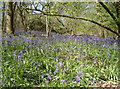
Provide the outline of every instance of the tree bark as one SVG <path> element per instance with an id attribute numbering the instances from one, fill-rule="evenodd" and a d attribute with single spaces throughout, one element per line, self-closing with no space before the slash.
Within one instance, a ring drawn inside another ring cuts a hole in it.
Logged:
<path id="1" fill-rule="evenodd" d="M 48 16 L 46 16 L 46 33 L 48 37 L 49 35 L 49 30 L 48 23 L 49 25 L 48 20 Z"/>
<path id="2" fill-rule="evenodd" d="M 19 11 L 19 14 L 21 18 L 22 24 L 26 32 L 27 32 L 29 28 L 27 23 L 26 16 L 24 14 L 24 10 L 22 8 L 22 4 L 23 6 L 24 2 L 20 2 L 20 5 L 18 6 L 17 7 Z"/>
<path id="3" fill-rule="evenodd" d="M 115 2 L 116 6 L 116 10 L 117 18 L 118 22 L 117 20 L 118 32 L 120 35 L 120 0 L 119 2 Z"/>
<path id="4" fill-rule="evenodd" d="M 13 2 L 7 2 L 6 4 L 7 8 L 7 12 L 6 21 L 6 33 L 10 34 L 14 34 L 14 13 L 13 6 Z"/>
<path id="5" fill-rule="evenodd" d="M 3 2 L 3 6 L 2 13 L 2 31 L 5 31 L 5 2 Z"/>
<path id="6" fill-rule="evenodd" d="M 46 16 L 46 33 L 49 38 L 51 35 L 51 31 L 49 27 L 49 18 L 50 17 Z M 48 6 L 46 7 L 46 11 L 49 11 L 50 10 L 49 1 L 47 1 Z"/>

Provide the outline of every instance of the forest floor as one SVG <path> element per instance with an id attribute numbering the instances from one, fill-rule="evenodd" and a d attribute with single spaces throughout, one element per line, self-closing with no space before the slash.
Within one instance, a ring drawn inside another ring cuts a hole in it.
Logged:
<path id="1" fill-rule="evenodd" d="M 44 87 L 118 87 L 119 85 L 119 66 L 118 64 L 120 60 L 118 57 L 119 55 L 119 51 L 120 47 L 118 45 L 118 40 L 113 39 L 109 38 L 101 38 L 94 36 L 84 36 L 72 37 L 69 35 L 52 35 L 52 37 L 28 37 L 24 34 L 18 35 L 16 36 L 4 34 L 3 38 L 2 55 L 2 85 L 5 86 L 30 86 L 35 87 L 33 86 Z"/>

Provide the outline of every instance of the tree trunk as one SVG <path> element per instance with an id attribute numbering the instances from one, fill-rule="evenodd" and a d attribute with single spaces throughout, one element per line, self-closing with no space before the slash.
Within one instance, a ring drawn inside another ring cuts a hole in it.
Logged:
<path id="1" fill-rule="evenodd" d="M 25 17 L 24 10 L 22 8 L 22 4 L 23 6 L 24 2 L 20 2 L 20 5 L 17 7 L 19 11 L 19 16 L 20 14 L 22 24 L 26 32 L 27 32 L 27 31 L 29 28 L 27 22 L 26 15 Z"/>
<path id="2" fill-rule="evenodd" d="M 2 15 L 2 31 L 5 31 L 5 2 L 3 2 L 3 6 Z"/>
<path id="3" fill-rule="evenodd" d="M 118 2 L 116 2 L 116 8 L 117 18 L 118 22 L 117 20 L 118 31 L 119 35 L 120 33 L 120 1 Z"/>
<path id="4" fill-rule="evenodd" d="M 47 36 L 49 36 L 49 32 L 48 21 L 48 16 L 46 16 L 46 32 Z"/>
<path id="5" fill-rule="evenodd" d="M 51 30 L 49 28 L 49 19 L 47 15 L 46 16 L 46 33 L 49 38 L 51 35 Z M 46 11 L 49 11 L 50 10 L 49 1 L 47 1 L 48 6 L 46 7 Z"/>
<path id="6" fill-rule="evenodd" d="M 6 33 L 10 34 L 14 34 L 14 13 L 13 6 L 13 2 L 7 2 L 6 4 L 7 10 L 6 23 Z"/>

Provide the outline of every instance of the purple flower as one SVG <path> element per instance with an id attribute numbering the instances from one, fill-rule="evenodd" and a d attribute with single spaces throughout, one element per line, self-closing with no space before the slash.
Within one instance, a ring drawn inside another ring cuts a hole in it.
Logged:
<path id="1" fill-rule="evenodd" d="M 76 73 L 79 74 L 79 75 L 83 73 L 83 71 L 80 71 Z"/>
<path id="2" fill-rule="evenodd" d="M 83 71 L 80 71 L 76 73 L 81 77 L 83 77 L 84 76 Z"/>
<path id="3" fill-rule="evenodd" d="M 14 55 L 13 53 L 14 59 L 17 59 L 18 58 L 15 53 Z"/>
<path id="4" fill-rule="evenodd" d="M 71 86 L 74 87 L 74 85 Z"/>
<path id="5" fill-rule="evenodd" d="M 108 51 L 108 55 L 111 55 L 110 51 L 109 53 Z"/>
<path id="6" fill-rule="evenodd" d="M 49 73 L 48 75 L 48 79 L 51 80 L 52 78 L 52 77 Z"/>
<path id="7" fill-rule="evenodd" d="M 58 62 L 59 66 L 63 68 L 64 68 L 64 64 L 63 66 L 62 62 Z"/>
<path id="8" fill-rule="evenodd" d="M 69 52 L 71 51 L 67 49 L 67 52 Z"/>
<path id="9" fill-rule="evenodd" d="M 27 46 L 29 47 L 33 47 L 35 45 L 33 44 L 31 45 Z"/>
<path id="10" fill-rule="evenodd" d="M 79 76 L 76 76 L 76 81 L 77 83 L 81 80 Z"/>
<path id="11" fill-rule="evenodd" d="M 44 59 L 40 59 L 38 60 L 42 60 Z"/>
<path id="12" fill-rule="evenodd" d="M 89 41 L 90 43 L 94 43 L 95 41 L 90 39 Z"/>
<path id="13" fill-rule="evenodd" d="M 115 46 L 118 46 L 118 43 L 116 42 L 112 44 Z"/>
<path id="14" fill-rule="evenodd" d="M 21 65 L 22 64 L 18 64 L 19 68 Z"/>
<path id="15" fill-rule="evenodd" d="M 28 79 L 29 78 L 32 76 L 28 75 Z"/>
<path id="16" fill-rule="evenodd" d="M 27 51 L 24 49 L 22 49 L 20 53 L 25 53 Z"/>
<path id="17" fill-rule="evenodd" d="M 49 83 L 49 81 L 47 80 L 44 82 Z"/>
<path id="18" fill-rule="evenodd" d="M 56 69 L 54 72 L 55 75 L 59 70 L 60 69 Z"/>
<path id="19" fill-rule="evenodd" d="M 92 84 L 92 86 L 96 87 L 100 87 L 96 85 L 97 84 Z"/>
<path id="20" fill-rule="evenodd" d="M 108 58 L 110 58 L 111 53 L 109 51 L 108 54 Z"/>
<path id="21" fill-rule="evenodd" d="M 54 48 L 54 51 L 59 51 L 59 49 L 58 48 Z"/>
<path id="22" fill-rule="evenodd" d="M 72 48 L 77 49 L 77 47 L 75 46 Z"/>
<path id="23" fill-rule="evenodd" d="M 105 43 L 102 47 L 108 47 Z"/>
<path id="24" fill-rule="evenodd" d="M 103 50 L 98 51 L 101 53 L 99 54 L 103 54 Z"/>
<path id="25" fill-rule="evenodd" d="M 63 84 L 69 80 L 60 80 L 62 81 L 62 85 Z"/>
<path id="26" fill-rule="evenodd" d="M 55 62 L 58 62 L 60 60 L 57 58 L 56 57 Z"/>
<path id="27" fill-rule="evenodd" d="M 43 79 L 44 77 L 44 73 L 43 72 L 41 76 L 42 76 Z"/>
<path id="28" fill-rule="evenodd" d="M 18 54 L 18 59 L 21 61 L 23 61 L 22 56 L 21 54 Z"/>
<path id="29" fill-rule="evenodd" d="M 4 84 L 7 82 L 3 81 L 2 82 L 3 87 L 4 85 Z"/>
<path id="30" fill-rule="evenodd" d="M 24 39 L 26 43 L 27 42 L 30 42 L 32 40 L 28 39 Z"/>

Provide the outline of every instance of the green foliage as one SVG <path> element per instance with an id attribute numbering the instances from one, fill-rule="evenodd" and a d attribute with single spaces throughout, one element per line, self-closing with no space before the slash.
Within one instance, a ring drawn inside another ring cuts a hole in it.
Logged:
<path id="1" fill-rule="evenodd" d="M 45 26 L 46 28 L 45 23 L 43 19 L 45 19 L 45 17 L 42 18 L 38 16 L 30 16 L 28 19 L 28 25 L 31 31 L 32 30 L 44 30 L 45 32 Z"/>
<path id="2" fill-rule="evenodd" d="M 89 40 L 83 37 L 79 38 L 75 38 L 67 36 L 59 35 L 60 36 L 54 35 L 53 39 L 41 37 L 42 38 L 34 37 L 36 38 L 31 37 L 28 37 L 20 35 L 21 36 L 12 37 L 12 39 L 8 37 L 4 37 L 3 40 L 2 57 L 2 69 L 3 75 L 2 79 L 4 83 L 4 86 L 29 86 L 50 87 L 69 87 L 73 86 L 86 87 L 93 87 L 97 81 L 101 79 L 107 81 L 113 81 L 118 82 L 118 70 L 117 65 L 119 52 L 118 51 L 118 47 L 114 44 L 113 46 L 110 42 L 106 40 L 98 40 L 95 38 L 97 40 L 91 40 L 88 38 Z M 112 44 L 115 41 L 113 40 Z"/>

